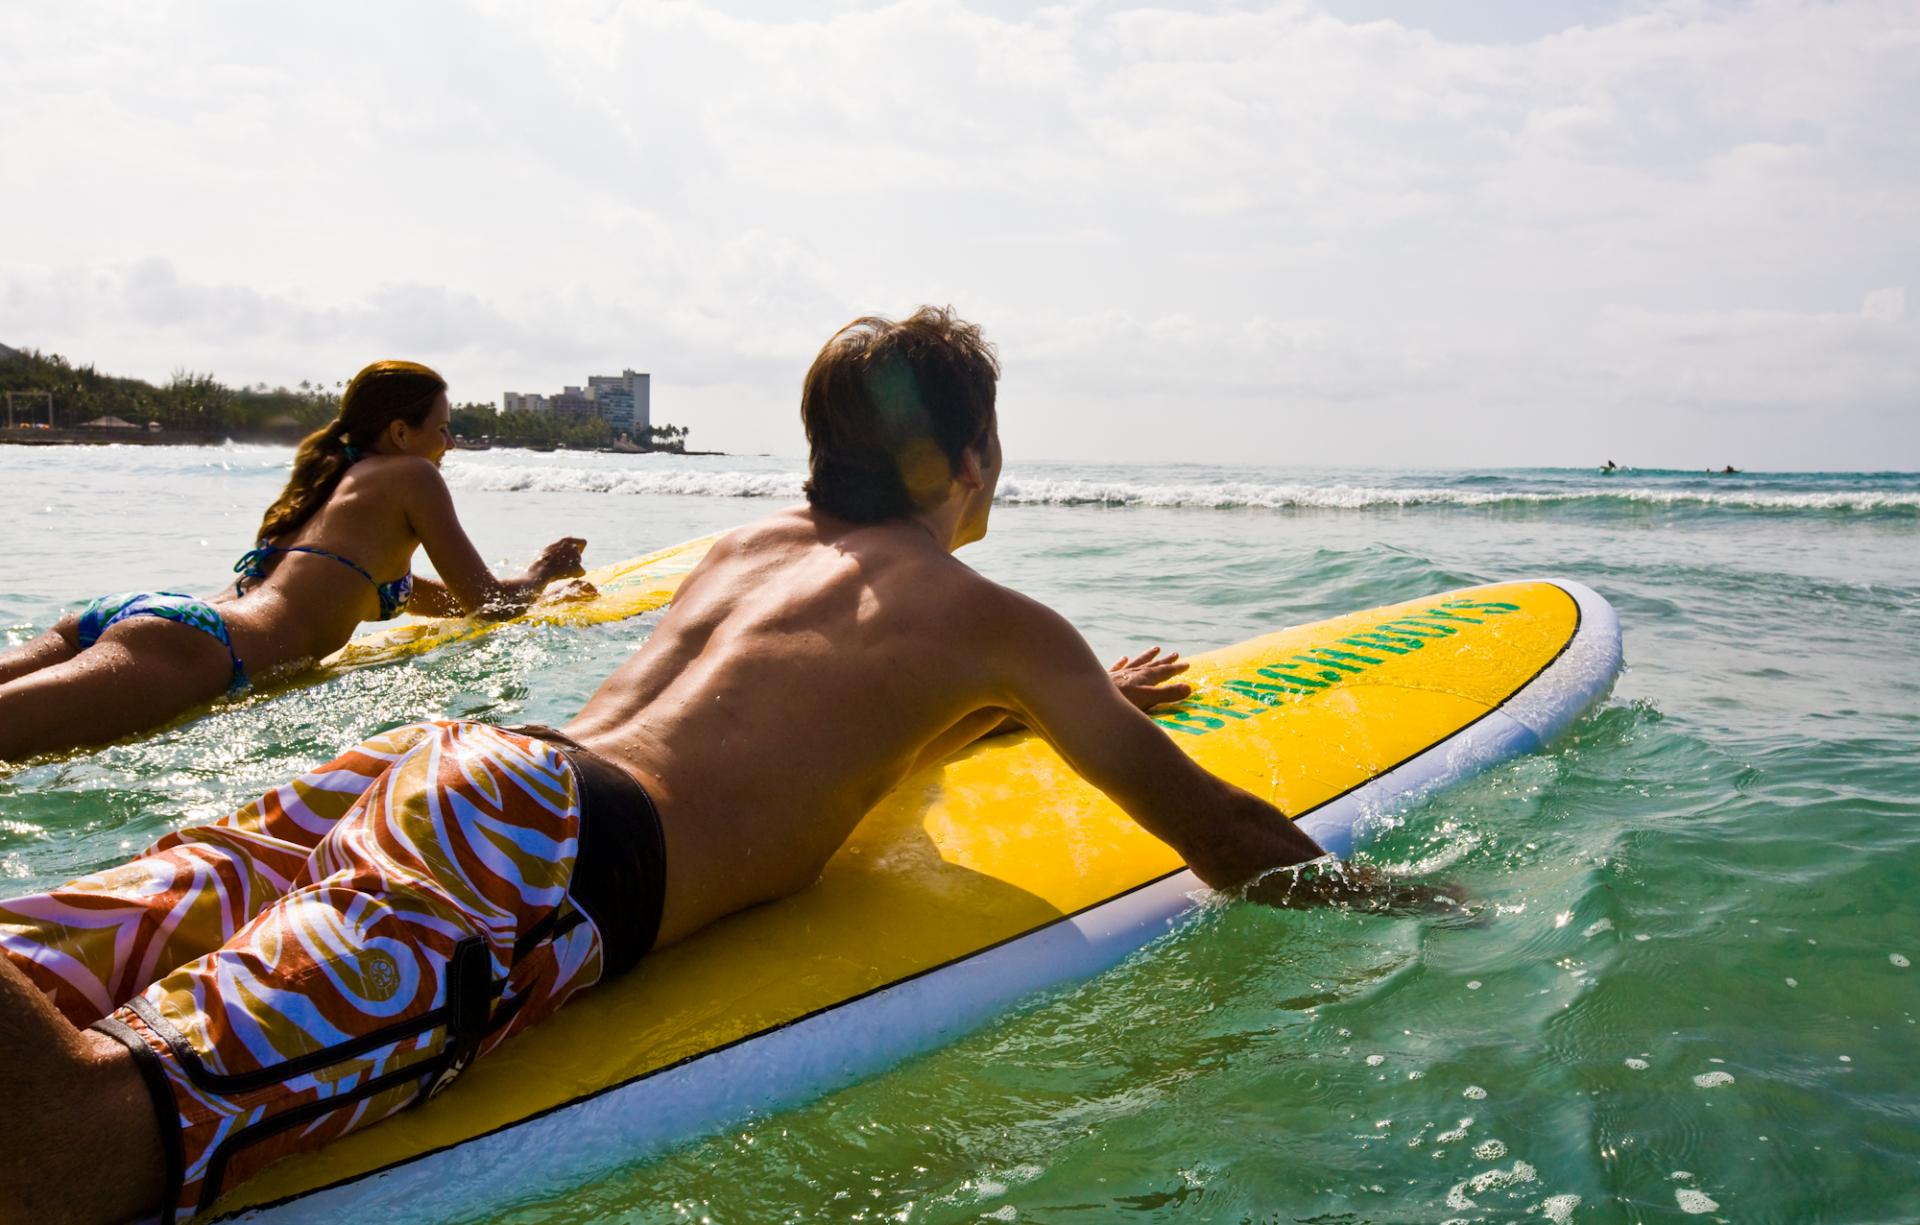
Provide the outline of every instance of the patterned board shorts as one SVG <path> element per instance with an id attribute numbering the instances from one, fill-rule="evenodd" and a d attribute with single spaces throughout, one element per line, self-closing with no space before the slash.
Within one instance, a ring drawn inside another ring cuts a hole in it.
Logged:
<path id="1" fill-rule="evenodd" d="M 134 861 L 40 894 L 0 902 L 0 948 L 74 1024 L 108 1032 L 132 1049 L 158 1108 L 170 1171 L 162 1212 L 186 1218 L 272 1160 L 356 1130 L 440 1091 L 471 1062 L 645 952 L 657 923 L 663 852 L 652 806 L 631 778 L 574 747 L 477 723 L 443 722 L 404 726 L 369 740 L 215 824 L 171 833 Z M 643 812 L 585 815 L 605 797 Z M 633 829 L 652 842 L 630 855 Z M 592 827 L 593 855 L 580 853 Z"/>

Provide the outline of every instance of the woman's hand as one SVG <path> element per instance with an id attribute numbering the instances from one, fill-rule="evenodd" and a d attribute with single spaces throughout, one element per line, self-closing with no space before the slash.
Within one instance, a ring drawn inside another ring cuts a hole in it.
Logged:
<path id="1" fill-rule="evenodd" d="M 559 581 L 547 587 L 540 597 L 540 602 L 543 606 L 557 604 L 580 602 L 595 598 L 600 594 L 595 585 L 583 578 L 571 578 Z"/>
<path id="2" fill-rule="evenodd" d="M 559 579 L 575 577 L 584 573 L 581 558 L 586 542 L 583 538 L 564 537 L 548 545 L 528 568 L 526 577 L 542 586 Z"/>

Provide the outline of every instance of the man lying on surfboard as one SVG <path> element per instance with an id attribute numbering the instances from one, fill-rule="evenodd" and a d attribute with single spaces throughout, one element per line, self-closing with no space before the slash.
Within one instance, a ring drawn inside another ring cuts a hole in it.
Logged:
<path id="1" fill-rule="evenodd" d="M 1110 675 L 1062 616 L 969 570 L 952 552 L 985 534 L 1002 459 L 994 409 L 998 362 L 974 326 L 926 308 L 902 322 L 861 318 L 831 338 L 806 376 L 801 407 L 811 453 L 806 506 L 767 516 L 724 537 L 686 579 L 658 629 L 563 729 L 505 728 L 457 720 L 385 731 L 214 825 L 171 833 L 136 861 L 0 907 L 0 1095 L 21 1120 L 0 1152 L 0 1216 L 93 1219 L 190 1216 L 270 1160 L 362 1127 L 445 1088 L 471 1063 L 589 987 L 725 915 L 808 887 L 872 805 L 920 765 L 942 758 L 1011 717 L 1025 723 L 1211 885 L 1286 903 L 1396 896 L 1365 878 L 1264 876 L 1322 851 L 1274 807 L 1196 766 L 1140 709 L 1185 694 L 1177 660 L 1149 656 Z"/>

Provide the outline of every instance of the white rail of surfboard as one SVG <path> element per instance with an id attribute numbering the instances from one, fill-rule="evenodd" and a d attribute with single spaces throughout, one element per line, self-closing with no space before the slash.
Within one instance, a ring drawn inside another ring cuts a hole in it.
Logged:
<path id="1" fill-rule="evenodd" d="M 1025 999 L 1106 971 L 1194 913 L 1209 892 L 1190 872 L 1182 871 L 994 947 L 473 1140 L 363 1177 L 244 1214 L 277 1222 L 333 1222 L 348 1217 L 425 1221 L 474 1216 L 497 1204 L 557 1193 L 618 1167 L 766 1114 L 799 1105 L 939 1047 L 1002 1016 Z M 1300 825 L 1331 853 L 1343 856 L 1381 820 L 1425 794 L 1543 746 L 1609 690 L 1621 664 L 1621 630 L 1612 606 L 1582 583 L 1552 580 L 1577 600 L 1580 626 L 1564 651 L 1505 704 L 1449 738 L 1363 785 L 1298 818 Z"/>

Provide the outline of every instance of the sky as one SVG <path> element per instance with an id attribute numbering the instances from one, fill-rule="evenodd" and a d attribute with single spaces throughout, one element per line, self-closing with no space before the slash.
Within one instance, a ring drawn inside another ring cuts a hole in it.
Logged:
<path id="1" fill-rule="evenodd" d="M 1908 1 L 1315 0 L 1300 3 L 1020 4 L 1011 0 L 332 3 L 322 5 L 16 0 L 1 7 L 0 158 L 0 341 L 157 381 L 190 369 L 233 383 L 334 382 L 385 356 L 434 364 L 461 401 L 548 390 L 630 366 L 653 373 L 653 420 L 689 426 L 693 447 L 799 455 L 798 388 L 813 353 L 849 318 L 947 303 L 983 327 L 1005 364 L 998 405 L 1009 459 L 1421 467 L 1583 465 L 1920 470 L 1920 6 Z"/>

